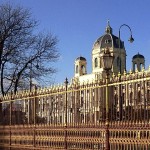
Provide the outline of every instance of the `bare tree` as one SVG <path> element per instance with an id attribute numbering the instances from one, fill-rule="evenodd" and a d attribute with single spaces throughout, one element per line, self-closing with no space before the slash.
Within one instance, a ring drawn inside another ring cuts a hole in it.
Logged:
<path id="1" fill-rule="evenodd" d="M 55 62 L 59 57 L 56 45 L 57 46 L 58 39 L 50 33 L 43 34 L 42 32 L 37 34 L 36 27 L 38 26 L 38 22 L 32 18 L 30 11 L 19 6 L 11 5 L 7 3 L 0 6 L 0 86 L 1 92 L 4 96 L 8 91 L 12 90 L 15 92 L 17 91 L 19 86 L 22 81 L 25 81 L 31 77 L 31 75 L 37 80 L 39 80 L 45 76 L 54 73 L 55 69 L 52 67 L 51 62 Z"/>

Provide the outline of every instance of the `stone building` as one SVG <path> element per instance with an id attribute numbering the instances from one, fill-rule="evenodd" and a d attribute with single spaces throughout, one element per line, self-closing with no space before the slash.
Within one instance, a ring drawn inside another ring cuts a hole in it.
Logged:
<path id="1" fill-rule="evenodd" d="M 145 65 L 145 59 L 143 55 L 139 54 L 134 55 L 132 61 L 133 65 L 133 69 L 128 74 L 126 71 L 126 50 L 123 41 L 113 34 L 113 30 L 108 22 L 107 26 L 106 26 L 104 35 L 100 36 L 94 43 L 92 49 L 92 72 L 89 74 L 87 74 L 87 60 L 83 56 L 79 56 L 75 61 L 74 66 L 74 76 L 71 81 L 68 85 L 68 89 L 67 98 L 67 122 L 70 123 L 76 122 L 80 123 L 95 122 L 95 123 L 105 120 L 105 114 L 106 105 L 105 96 L 105 77 L 106 73 L 101 64 L 101 55 L 107 47 L 109 49 L 111 54 L 114 58 L 112 69 L 110 73 L 111 83 L 116 82 L 117 84 L 110 87 L 109 96 L 110 99 L 109 104 L 112 111 L 111 116 L 112 120 L 116 120 L 120 117 L 125 118 L 125 116 L 131 116 L 126 114 L 125 115 L 125 110 L 131 111 L 131 105 L 132 107 L 132 111 L 138 116 L 135 110 L 139 109 L 137 103 L 143 101 L 139 107 L 143 108 L 144 101 L 144 97 L 147 97 L 149 89 L 146 93 L 144 90 L 148 89 L 148 84 L 150 83 L 144 85 L 144 83 L 140 82 L 140 87 L 138 82 L 132 82 L 128 84 L 118 84 L 126 79 L 130 81 L 137 78 L 143 74 L 139 72 L 144 69 Z M 39 108 L 37 108 L 39 116 L 46 119 L 49 123 L 65 123 L 65 103 L 65 95 L 58 93 L 51 97 L 46 100 L 43 99 L 40 103 Z M 50 89 L 55 92 L 64 90 L 64 86 L 57 86 Z M 119 79 L 118 74 L 121 74 Z M 138 75 L 135 73 L 138 72 Z M 146 86 L 146 88 L 142 87 Z M 136 119 L 139 117 L 135 117 Z"/>
<path id="2" fill-rule="evenodd" d="M 105 72 L 101 64 L 101 56 L 100 58 L 101 53 L 103 53 L 106 48 L 109 48 L 109 52 L 110 51 L 112 56 L 114 56 L 114 60 L 113 64 L 112 69 L 113 74 L 117 75 L 120 71 L 121 75 L 125 70 L 126 72 L 126 50 L 123 41 L 113 34 L 113 30 L 110 25 L 109 22 L 109 20 L 105 29 L 105 34 L 99 37 L 94 43 L 92 49 L 92 72 L 91 74 L 87 74 L 87 68 L 86 64 L 87 64 L 86 58 L 82 57 L 83 56 L 78 57 L 75 61 L 75 75 L 73 79 L 73 81 L 82 83 L 86 81 L 102 79 L 104 76 L 105 78 Z M 144 69 L 145 67 L 145 61 L 144 56 L 138 53 L 137 55 L 133 56 L 133 61 L 132 59 L 133 67 L 133 72 L 137 71 L 135 70 L 141 71 L 143 67 Z M 119 42 L 120 40 L 120 44 L 119 46 Z"/>

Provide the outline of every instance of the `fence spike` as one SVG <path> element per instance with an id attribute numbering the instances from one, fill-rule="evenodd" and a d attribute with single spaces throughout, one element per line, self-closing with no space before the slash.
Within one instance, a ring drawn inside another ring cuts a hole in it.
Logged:
<path id="1" fill-rule="evenodd" d="M 138 73 L 138 69 L 136 68 L 135 72 Z"/>
<path id="2" fill-rule="evenodd" d="M 118 71 L 118 77 L 122 76 L 121 75 L 120 71 L 119 73 Z"/>
<path id="3" fill-rule="evenodd" d="M 132 74 L 132 70 L 130 68 L 129 74 Z"/>
<path id="4" fill-rule="evenodd" d="M 114 71 L 112 76 L 114 79 L 115 76 Z"/>
<path id="5" fill-rule="evenodd" d="M 124 74 L 126 77 L 126 70 L 124 70 Z"/>
<path id="6" fill-rule="evenodd" d="M 142 72 L 145 72 L 145 68 L 143 66 L 142 68 Z"/>

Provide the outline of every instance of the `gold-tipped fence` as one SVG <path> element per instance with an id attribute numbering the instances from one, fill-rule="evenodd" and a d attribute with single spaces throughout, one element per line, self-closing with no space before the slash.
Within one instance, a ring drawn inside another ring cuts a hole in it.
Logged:
<path id="1" fill-rule="evenodd" d="M 5 150 L 9 149 L 14 150 L 28 150 L 32 149 L 37 150 L 51 150 L 58 149 L 81 150 L 85 149 L 88 150 L 102 150 L 106 149 L 106 142 L 110 150 L 150 150 L 150 70 L 146 71 L 142 70 L 142 72 L 128 73 L 124 72 L 124 74 L 117 76 L 113 75 L 108 84 L 109 91 L 108 95 L 109 101 L 109 119 L 106 127 L 106 85 L 105 80 L 95 80 L 90 82 L 88 81 L 81 84 L 77 82 L 69 83 L 65 81 L 65 85 L 53 86 L 49 88 L 39 89 L 35 88 L 31 91 L 22 91 L 15 94 L 11 93 L 0 98 L 0 149 Z M 106 133 L 107 129 L 109 134 L 106 139 Z"/>

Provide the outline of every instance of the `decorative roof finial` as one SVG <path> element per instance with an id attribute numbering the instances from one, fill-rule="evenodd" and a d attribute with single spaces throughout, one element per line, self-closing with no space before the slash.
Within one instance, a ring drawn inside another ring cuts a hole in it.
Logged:
<path id="1" fill-rule="evenodd" d="M 110 26 L 110 22 L 108 18 L 107 22 L 107 26 Z"/>
<path id="2" fill-rule="evenodd" d="M 106 28 L 105 33 L 110 34 L 112 34 L 112 28 L 110 26 L 110 22 L 108 18 L 107 23 L 107 24 Z"/>

